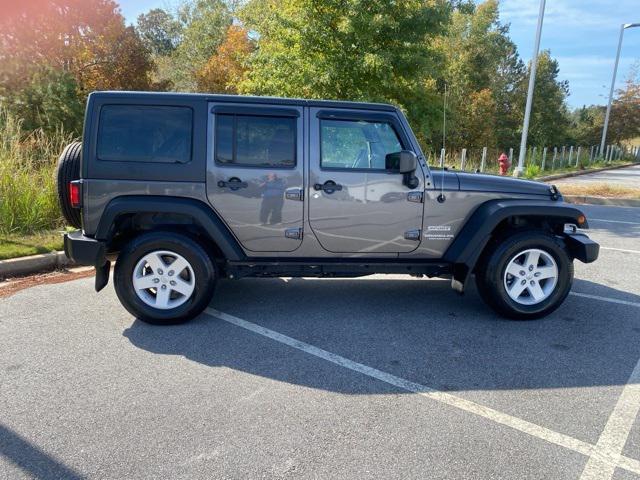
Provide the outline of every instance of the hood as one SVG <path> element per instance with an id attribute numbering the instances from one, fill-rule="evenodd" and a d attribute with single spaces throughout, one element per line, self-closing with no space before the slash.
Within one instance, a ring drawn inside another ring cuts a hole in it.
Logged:
<path id="1" fill-rule="evenodd" d="M 506 193 L 550 196 L 551 192 L 551 186 L 545 183 L 515 178 L 508 176 L 502 176 L 461 172 L 457 172 L 461 191 L 476 191 Z"/>

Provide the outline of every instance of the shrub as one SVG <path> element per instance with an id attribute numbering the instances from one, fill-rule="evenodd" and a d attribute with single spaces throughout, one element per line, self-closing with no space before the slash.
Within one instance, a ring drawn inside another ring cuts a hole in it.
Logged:
<path id="1" fill-rule="evenodd" d="M 50 68 L 43 68 L 36 71 L 33 75 L 23 86 L 9 90 L 0 87 L 0 103 L 8 110 L 10 115 L 22 120 L 21 130 L 32 131 L 42 128 L 48 135 L 54 135 L 60 128 L 77 134 L 81 133 L 84 108 L 84 103 L 80 97 L 76 82 L 70 74 Z"/>
<path id="2" fill-rule="evenodd" d="M 29 233 L 61 227 L 63 223 L 59 209 L 56 189 L 55 170 L 57 158 L 65 145 L 73 140 L 72 136 L 59 129 L 47 135 L 41 128 L 27 133 L 23 128 L 22 122 L 12 115 L 6 109 L 0 108 L 0 233 Z"/>
<path id="3" fill-rule="evenodd" d="M 541 169 L 541 167 L 535 164 L 531 163 L 525 167 L 525 169 L 524 176 L 529 179 L 532 179 L 540 175 Z"/>

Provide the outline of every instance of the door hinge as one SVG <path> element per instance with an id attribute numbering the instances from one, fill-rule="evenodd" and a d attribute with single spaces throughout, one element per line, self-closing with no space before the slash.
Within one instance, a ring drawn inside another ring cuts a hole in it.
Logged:
<path id="1" fill-rule="evenodd" d="M 421 237 L 421 232 L 420 228 L 415 230 L 411 230 L 407 231 L 404 233 L 404 237 L 406 240 L 419 241 L 420 241 Z"/>
<path id="2" fill-rule="evenodd" d="M 301 228 L 292 228 L 290 229 L 286 229 L 285 232 L 285 237 L 287 238 L 300 240 L 303 236 L 303 229 Z"/>
<path id="3" fill-rule="evenodd" d="M 409 202 L 418 203 L 422 203 L 423 201 L 423 192 L 411 192 L 407 193 L 407 199 Z"/>
<path id="4" fill-rule="evenodd" d="M 304 199 L 304 193 L 302 189 L 292 188 L 294 189 L 290 189 L 286 190 L 285 194 L 285 198 L 288 200 L 303 201 Z"/>

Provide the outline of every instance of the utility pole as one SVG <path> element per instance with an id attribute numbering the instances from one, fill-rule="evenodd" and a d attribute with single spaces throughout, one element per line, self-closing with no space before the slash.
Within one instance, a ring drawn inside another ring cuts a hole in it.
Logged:
<path id="1" fill-rule="evenodd" d="M 611 109 L 617 71 L 618 67 L 622 44 L 624 31 L 629 28 L 640 27 L 640 23 L 634 23 L 632 24 L 623 24 L 621 25 L 619 38 L 612 79 L 606 112 L 600 147 L 600 155 L 604 151 Z"/>
<path id="2" fill-rule="evenodd" d="M 531 60 L 530 76 L 529 80 L 528 89 L 523 126 L 518 165 L 514 171 L 514 176 L 522 176 L 524 172 L 524 164 L 525 160 L 528 131 L 529 126 L 535 80 L 537 65 L 541 34 L 545 8 L 545 0 L 541 0 L 538 19 L 533 56 Z"/>

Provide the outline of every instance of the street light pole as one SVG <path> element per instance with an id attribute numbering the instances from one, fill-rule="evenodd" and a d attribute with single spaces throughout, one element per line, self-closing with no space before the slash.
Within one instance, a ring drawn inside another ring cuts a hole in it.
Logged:
<path id="1" fill-rule="evenodd" d="M 540 5 L 534 49 L 533 56 L 531 62 L 531 67 L 526 104 L 522 135 L 521 140 L 518 165 L 514 171 L 514 176 L 522 176 L 524 172 L 524 163 L 526 155 L 527 140 L 530 117 L 535 80 L 540 42 L 543 21 L 545 8 L 545 0 L 541 0 Z"/>
<path id="2" fill-rule="evenodd" d="M 619 40 L 617 48 L 617 52 L 614 67 L 612 81 L 609 95 L 604 124 L 600 147 L 600 156 L 604 151 L 610 114 L 612 103 L 612 99 L 614 91 L 616 77 L 622 45 L 624 30 L 628 28 L 640 27 L 640 23 L 635 23 L 633 24 L 622 24 L 620 30 Z"/>

